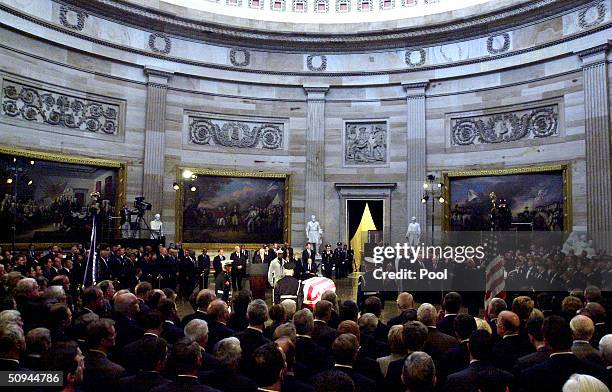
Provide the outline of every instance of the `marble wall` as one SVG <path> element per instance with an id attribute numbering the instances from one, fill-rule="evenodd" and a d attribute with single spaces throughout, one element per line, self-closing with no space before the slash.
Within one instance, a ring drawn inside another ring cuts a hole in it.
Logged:
<path id="1" fill-rule="evenodd" d="M 584 51 L 593 48 L 605 66 L 597 71 L 612 78 L 608 63 L 609 10 L 590 35 L 563 27 L 569 24 L 580 24 L 573 11 L 547 21 L 549 34 L 513 32 L 508 49 L 533 47 L 486 61 L 443 60 L 447 52 L 428 49 L 427 56 L 438 65 L 430 68 L 409 67 L 399 71 L 396 59 L 380 53 L 328 56 L 327 69 L 342 73 L 310 75 L 301 55 L 277 52 L 249 58 L 259 70 L 298 67 L 300 72 L 241 72 L 142 53 L 69 34 L 23 15 L 56 15 L 57 3 L 34 7 L 31 2 L 0 0 L 17 10 L 23 2 L 29 4 L 0 22 L 0 81 L 18 82 L 42 91 L 103 103 L 119 110 L 117 133 L 94 132 L 30 120 L 0 112 L 0 145 L 89 157 L 102 157 L 127 163 L 127 201 L 143 194 L 151 195 L 160 206 L 169 241 L 175 241 L 176 194 L 172 187 L 180 168 L 206 168 L 291 173 L 291 243 L 300 247 L 305 240 L 303 219 L 315 211 L 325 231 L 324 242 L 346 241 L 342 198 L 356 186 L 368 185 L 364 195 L 378 192 L 386 201 L 385 241 L 403 241 L 409 216 L 416 215 L 428 227 L 428 213 L 418 204 L 425 175 L 457 170 L 510 168 L 551 163 L 564 163 L 571 167 L 572 219 L 574 229 L 584 230 L 590 226 L 589 204 L 601 199 L 601 190 L 588 183 L 589 167 L 588 134 L 596 131 L 599 143 L 610 142 L 609 113 L 593 112 L 599 103 L 585 102 Z M 246 124 L 273 123 L 282 127 L 283 144 L 277 148 L 262 148 L 261 144 L 244 148 L 190 142 L 190 124 L 194 118 L 242 122 Z M 543 108 L 549 111 L 528 135 L 506 141 L 467 143 L 453 143 L 453 130 L 459 120 L 487 118 L 509 113 L 524 116 Z M 343 133 L 348 122 L 386 123 L 388 155 L 383 165 L 346 165 Z M 187 53 L 202 55 L 208 61 L 231 61 L 213 49 L 184 48 Z M 106 31 L 107 39 L 123 39 L 136 46 L 148 46 L 116 31 Z M 596 227 L 610 230 L 606 208 Z M 598 92 L 600 100 L 609 97 L 610 83 Z M 379 69 L 373 74 L 363 74 L 363 63 Z M 438 208 L 435 224 L 439 232 L 442 214 Z M 480 50 L 456 53 L 491 56 Z M 545 134 L 552 117 L 555 123 L 555 131 Z M 415 54 L 406 57 L 409 63 L 421 63 Z M 492 45 L 496 51 L 504 48 L 504 39 Z M 589 123 L 588 116 L 596 116 L 599 122 Z M 172 51 L 182 48 L 173 41 Z M 242 53 L 235 61 L 246 61 Z M 535 29 L 534 24 L 521 29 Z M 539 44 L 556 40 L 548 46 Z"/>

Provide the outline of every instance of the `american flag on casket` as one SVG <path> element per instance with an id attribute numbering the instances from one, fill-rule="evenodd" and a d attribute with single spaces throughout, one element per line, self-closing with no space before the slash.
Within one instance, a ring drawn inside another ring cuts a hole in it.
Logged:
<path id="1" fill-rule="evenodd" d="M 311 309 L 314 309 L 315 304 L 321 300 L 321 297 L 324 292 L 330 290 L 335 292 L 336 288 L 335 283 L 330 279 L 323 277 L 314 277 L 303 281 L 303 292 L 304 296 L 303 305 Z"/>

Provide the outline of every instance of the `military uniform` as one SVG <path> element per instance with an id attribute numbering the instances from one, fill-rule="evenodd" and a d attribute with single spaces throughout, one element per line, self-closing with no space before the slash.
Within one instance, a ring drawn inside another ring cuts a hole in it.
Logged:
<path id="1" fill-rule="evenodd" d="M 226 302 L 228 302 L 230 297 L 232 285 L 231 277 L 231 273 L 225 271 L 220 272 L 215 279 L 215 290 L 216 296 Z"/>
<path id="2" fill-rule="evenodd" d="M 366 299 L 373 296 L 376 296 L 380 298 L 380 292 L 379 287 L 382 282 L 376 279 L 375 280 L 373 271 L 367 271 L 364 275 L 360 276 L 358 280 L 357 295 L 357 303 L 360 309 L 362 309 Z"/>
<path id="3" fill-rule="evenodd" d="M 325 250 L 322 255 L 322 263 L 323 275 L 327 278 L 331 279 L 332 277 L 332 273 L 334 265 L 333 254 L 334 253 L 330 250 Z"/>
<path id="4" fill-rule="evenodd" d="M 339 241 L 337 244 L 337 248 L 334 250 L 333 255 L 334 264 L 336 269 L 335 274 L 336 279 L 343 278 L 345 277 L 344 271 L 345 271 L 346 256 L 346 252 L 342 249 L 342 245 Z"/>
<path id="5" fill-rule="evenodd" d="M 301 284 L 299 280 L 292 276 L 286 276 L 277 281 L 274 292 L 274 304 L 278 304 L 286 299 L 292 299 L 298 303 L 299 291 Z"/>

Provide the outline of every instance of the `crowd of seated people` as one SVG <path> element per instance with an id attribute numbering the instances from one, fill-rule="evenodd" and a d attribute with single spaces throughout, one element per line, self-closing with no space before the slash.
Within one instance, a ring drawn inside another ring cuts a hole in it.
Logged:
<path id="1" fill-rule="evenodd" d="M 520 295 L 507 299 L 495 298 L 488 303 L 484 319 L 467 311 L 462 294 L 447 292 L 440 303 L 417 302 L 411 293 L 401 292 L 396 296 L 397 311 L 383 320 L 383 302 L 376 296 L 368 296 L 361 305 L 332 291 L 324 293 L 313 309 L 300 309 L 293 300 L 287 299 L 269 308 L 265 301 L 253 298 L 248 290 L 238 291 L 227 304 L 210 289 L 199 290 L 192 303 L 193 311 L 179 318 L 174 290 L 156 288 L 144 279 L 129 285 L 108 279 L 81 289 L 71 264 L 58 254 L 42 255 L 39 260 L 51 259 L 52 275 L 43 267 L 43 277 L 31 275 L 37 269 L 36 256 L 17 254 L 3 260 L 0 289 L 0 371 L 41 370 L 63 371 L 62 391 L 219 391 L 228 392 L 271 391 L 390 391 L 565 391 L 608 391 L 612 378 L 612 337 L 607 309 L 601 291 L 595 286 L 566 293 L 560 298 L 544 293 Z M 74 254 L 83 255 L 76 246 Z"/>

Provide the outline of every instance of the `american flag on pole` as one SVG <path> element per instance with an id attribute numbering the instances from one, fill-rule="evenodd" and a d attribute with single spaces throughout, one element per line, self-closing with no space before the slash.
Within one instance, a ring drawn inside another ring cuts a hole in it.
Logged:
<path id="1" fill-rule="evenodd" d="M 96 214 L 93 214 L 92 225 L 92 234 L 91 232 L 89 255 L 86 264 L 85 273 L 83 281 L 83 287 L 87 287 L 92 286 L 96 284 L 97 266 L 96 241 L 97 243 Z"/>
<path id="2" fill-rule="evenodd" d="M 488 308 L 488 305 L 491 300 L 496 297 L 505 298 L 505 277 L 504 260 L 503 256 L 499 255 L 489 263 L 486 269 L 486 278 L 485 307 L 485 313 Z"/>

